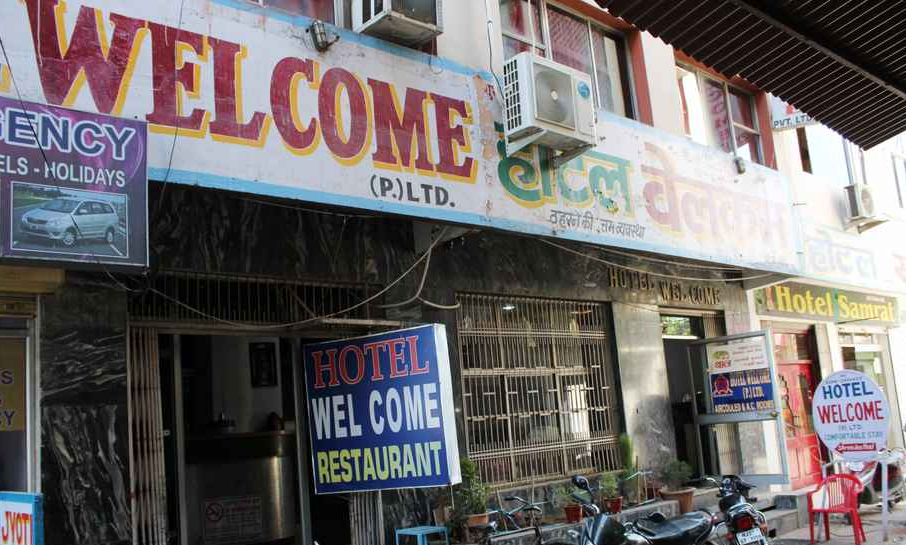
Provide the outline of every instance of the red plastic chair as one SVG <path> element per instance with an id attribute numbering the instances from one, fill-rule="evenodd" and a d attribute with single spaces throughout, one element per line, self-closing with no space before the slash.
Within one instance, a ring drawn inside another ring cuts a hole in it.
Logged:
<path id="1" fill-rule="evenodd" d="M 815 490 L 807 495 L 811 543 L 815 543 L 815 514 L 823 514 L 827 541 L 831 539 L 829 523 L 831 513 L 849 515 L 854 530 L 855 545 L 860 545 L 866 538 L 858 512 L 858 496 L 863 487 L 860 481 L 852 475 L 840 474 L 832 474 L 820 482 Z"/>

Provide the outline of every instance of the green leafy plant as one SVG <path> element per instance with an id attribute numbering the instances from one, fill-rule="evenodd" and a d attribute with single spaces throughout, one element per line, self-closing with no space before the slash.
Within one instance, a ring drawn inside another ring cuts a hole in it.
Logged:
<path id="1" fill-rule="evenodd" d="M 682 489 L 684 484 L 691 476 L 693 471 L 691 467 L 688 463 L 678 460 L 672 460 L 665 465 L 662 471 L 662 478 L 668 490 L 676 491 Z"/>
<path id="2" fill-rule="evenodd" d="M 616 474 L 612 473 L 604 474 L 599 482 L 599 492 L 601 496 L 606 499 L 614 499 L 621 496 L 619 483 L 620 484 Z"/>
<path id="3" fill-rule="evenodd" d="M 487 513 L 488 507 L 488 498 L 490 493 L 489 489 L 481 480 L 478 467 L 474 462 L 468 459 L 462 459 L 460 464 L 461 468 L 462 483 L 454 487 L 454 502 L 457 511 L 461 511 L 464 516 Z"/>
<path id="4" fill-rule="evenodd" d="M 552 503 L 555 507 L 561 508 L 571 504 L 577 503 L 573 496 L 575 489 L 571 485 L 563 484 L 554 489 L 554 495 Z"/>

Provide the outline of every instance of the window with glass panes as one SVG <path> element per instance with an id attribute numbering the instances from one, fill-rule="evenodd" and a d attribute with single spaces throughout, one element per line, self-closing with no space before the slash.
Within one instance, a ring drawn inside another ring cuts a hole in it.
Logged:
<path id="1" fill-rule="evenodd" d="M 754 98 L 750 93 L 685 66 L 677 66 L 677 81 L 680 93 L 685 131 L 694 141 L 718 148 L 757 163 L 764 163 Z"/>
<path id="2" fill-rule="evenodd" d="M 597 91 L 596 96 L 596 106 L 628 118 L 633 116 L 627 59 L 624 41 L 618 33 L 605 28 L 590 20 L 573 14 L 545 0 L 499 0 L 505 58 L 534 49 L 536 54 L 589 74 Z"/>
<path id="3" fill-rule="evenodd" d="M 252 2 L 260 5 L 266 7 L 278 9 L 294 15 L 299 15 L 319 19 L 331 23 L 335 23 L 335 0 L 251 0 Z"/>

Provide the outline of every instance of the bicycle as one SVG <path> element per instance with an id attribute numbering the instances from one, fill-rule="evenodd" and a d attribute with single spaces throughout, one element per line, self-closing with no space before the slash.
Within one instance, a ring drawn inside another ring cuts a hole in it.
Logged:
<path id="1" fill-rule="evenodd" d="M 497 523 L 496 532 L 500 532 L 512 530 L 520 530 L 528 527 L 532 527 L 536 526 L 536 522 L 540 520 L 543 511 L 542 506 L 547 502 L 530 502 L 518 496 L 508 496 L 502 499 L 508 502 L 518 502 L 517 506 L 511 509 L 499 508 L 490 512 L 491 515 Z"/>

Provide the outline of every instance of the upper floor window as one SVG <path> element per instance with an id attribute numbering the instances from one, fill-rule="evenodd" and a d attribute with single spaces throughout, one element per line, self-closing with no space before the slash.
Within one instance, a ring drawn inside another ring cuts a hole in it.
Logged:
<path id="1" fill-rule="evenodd" d="M 331 23 L 335 23 L 335 0 L 252 0 L 253 2 L 266 7 L 270 7 L 282 10 L 293 15 L 300 15 L 322 20 Z"/>
<path id="2" fill-rule="evenodd" d="M 699 143 L 716 147 L 757 163 L 763 163 L 763 155 L 754 99 L 752 95 L 745 91 L 690 68 L 677 66 L 677 78 L 681 99 L 686 134 Z"/>
<path id="3" fill-rule="evenodd" d="M 629 74 L 624 40 L 621 35 L 603 27 L 591 20 L 577 16 L 544 0 L 499 0 L 504 49 L 507 58 L 524 51 L 530 51 L 534 45 L 536 54 L 589 74 L 596 90 L 596 106 L 628 118 L 633 116 Z"/>

